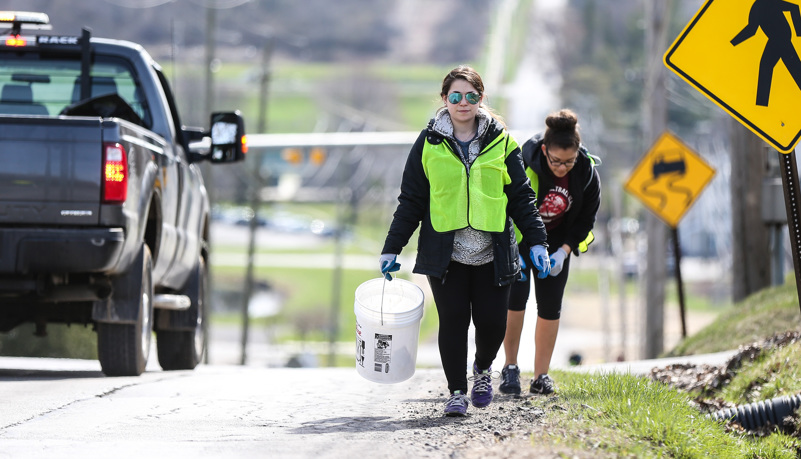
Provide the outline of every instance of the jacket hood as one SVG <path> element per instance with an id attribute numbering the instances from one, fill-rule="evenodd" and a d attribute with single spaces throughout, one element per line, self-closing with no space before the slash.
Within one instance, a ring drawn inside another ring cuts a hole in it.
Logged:
<path id="1" fill-rule="evenodd" d="M 454 127 L 449 113 L 446 107 L 441 107 L 436 113 L 434 117 L 429 124 L 429 129 L 438 134 L 444 137 L 454 139 Z M 479 108 L 476 117 L 478 122 L 477 137 L 482 138 L 486 133 L 490 125 L 494 120 L 488 112 L 484 108 Z"/>

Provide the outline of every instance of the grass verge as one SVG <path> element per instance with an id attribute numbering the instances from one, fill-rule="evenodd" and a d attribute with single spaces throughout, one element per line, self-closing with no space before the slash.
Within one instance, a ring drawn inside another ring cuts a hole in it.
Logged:
<path id="1" fill-rule="evenodd" d="M 672 356 L 700 354 L 736 349 L 740 346 L 790 330 L 801 330 L 801 316 L 795 282 L 790 282 L 781 286 L 764 289 L 750 296 L 727 311 L 720 314 L 714 322 L 702 330 L 684 340 L 665 356 Z"/>
<path id="2" fill-rule="evenodd" d="M 689 395 L 644 377 L 627 374 L 588 374 L 569 372 L 554 372 L 558 385 L 558 396 L 531 398 L 529 403 L 547 413 L 545 417 L 547 435 L 532 436 L 532 445 L 536 450 L 566 448 L 576 451 L 592 452 L 595 457 L 635 457 L 640 458 L 663 457 L 698 458 L 705 457 L 736 458 L 796 458 L 801 444 L 798 439 L 782 434 L 758 437 L 729 432 L 725 425 L 703 415 L 692 403 Z"/>
<path id="3" fill-rule="evenodd" d="M 786 285 L 765 289 L 736 304 L 703 330 L 685 340 L 667 354 L 675 356 L 740 349 L 737 360 L 733 359 L 725 367 L 698 366 L 713 376 L 708 384 L 699 383 L 705 376 L 686 365 L 680 366 L 672 379 L 690 379 L 687 390 L 678 389 L 679 384 L 664 383 L 651 377 L 609 373 L 552 372 L 558 383 L 558 396 L 533 398 L 531 403 L 547 412 L 547 435 L 532 437 L 533 447 L 597 452 L 599 457 L 651 457 L 792 458 L 801 457 L 798 414 L 784 421 L 783 426 L 764 426 L 758 431 L 747 431 L 736 424 L 712 420 L 704 411 L 713 411 L 715 406 L 737 406 L 801 392 L 801 335 L 798 331 L 801 320 L 795 284 L 791 282 Z"/>

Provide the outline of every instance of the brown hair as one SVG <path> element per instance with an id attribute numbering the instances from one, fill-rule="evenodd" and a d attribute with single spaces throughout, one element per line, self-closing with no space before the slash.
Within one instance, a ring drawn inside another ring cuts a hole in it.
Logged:
<path id="1" fill-rule="evenodd" d="M 440 95 L 446 97 L 451 86 L 455 80 L 460 79 L 465 81 L 473 86 L 478 92 L 480 96 L 483 96 L 485 90 L 482 78 L 476 70 L 466 65 L 459 65 L 448 73 L 443 80 Z M 488 113 L 505 127 L 503 119 L 482 101 L 480 107 L 485 109 Z"/>
<path id="2" fill-rule="evenodd" d="M 547 126 L 543 138 L 543 142 L 547 147 L 554 146 L 564 149 L 578 149 L 581 142 L 577 116 L 571 109 L 562 109 L 557 112 L 552 113 L 547 116 L 545 121 Z"/>
<path id="3" fill-rule="evenodd" d="M 455 80 L 460 79 L 465 81 L 472 85 L 477 90 L 480 96 L 484 94 L 484 87 L 482 78 L 474 69 L 468 66 L 460 65 L 449 72 L 442 81 L 441 96 L 447 96 L 451 85 Z"/>

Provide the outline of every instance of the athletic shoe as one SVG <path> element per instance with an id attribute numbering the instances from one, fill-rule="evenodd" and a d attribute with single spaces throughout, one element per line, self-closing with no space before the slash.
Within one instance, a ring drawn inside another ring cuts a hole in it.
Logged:
<path id="1" fill-rule="evenodd" d="M 473 406 L 480 408 L 486 407 L 492 402 L 493 396 L 491 368 L 481 371 L 478 370 L 474 362 L 473 369 L 473 377 L 469 379 L 473 380 L 473 387 L 471 391 L 471 399 Z"/>
<path id="2" fill-rule="evenodd" d="M 445 407 L 444 412 L 446 416 L 465 416 L 467 411 L 468 404 L 468 400 L 465 394 L 457 390 L 450 396 L 446 403 Z"/>
<path id="3" fill-rule="evenodd" d="M 554 382 L 551 377 L 546 374 L 542 374 L 532 381 L 530 387 L 530 392 L 535 394 L 548 395 L 553 393 L 555 389 Z"/>
<path id="4" fill-rule="evenodd" d="M 503 368 L 501 373 L 502 377 L 502 381 L 499 387 L 500 392 L 507 394 L 521 394 L 521 388 L 519 376 L 520 376 L 520 370 L 518 366 L 513 364 L 510 364 Z"/>

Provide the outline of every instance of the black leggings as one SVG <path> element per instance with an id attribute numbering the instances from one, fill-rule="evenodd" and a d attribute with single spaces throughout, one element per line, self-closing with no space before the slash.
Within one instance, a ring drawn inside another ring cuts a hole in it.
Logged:
<path id="1" fill-rule="evenodd" d="M 569 254 L 564 261 L 563 268 L 558 276 L 548 276 L 543 279 L 537 278 L 537 271 L 533 268 L 533 263 L 530 258 L 529 252 L 521 250 L 521 255 L 527 265 L 523 272 L 529 280 L 515 282 L 511 289 L 509 304 L 509 310 L 516 311 L 524 311 L 529 297 L 532 278 L 534 282 L 538 316 L 547 320 L 560 320 L 562 303 L 569 272 L 570 256 Z"/>
<path id="2" fill-rule="evenodd" d="M 428 277 L 439 316 L 439 328 L 438 341 L 441 359 L 450 391 L 467 391 L 467 373 L 468 333 L 471 317 L 475 328 L 475 340 L 476 344 L 475 365 L 483 371 L 491 366 L 504 339 L 510 286 L 493 286 L 495 275 L 493 262 L 475 267 L 451 261 L 444 278 Z"/>

